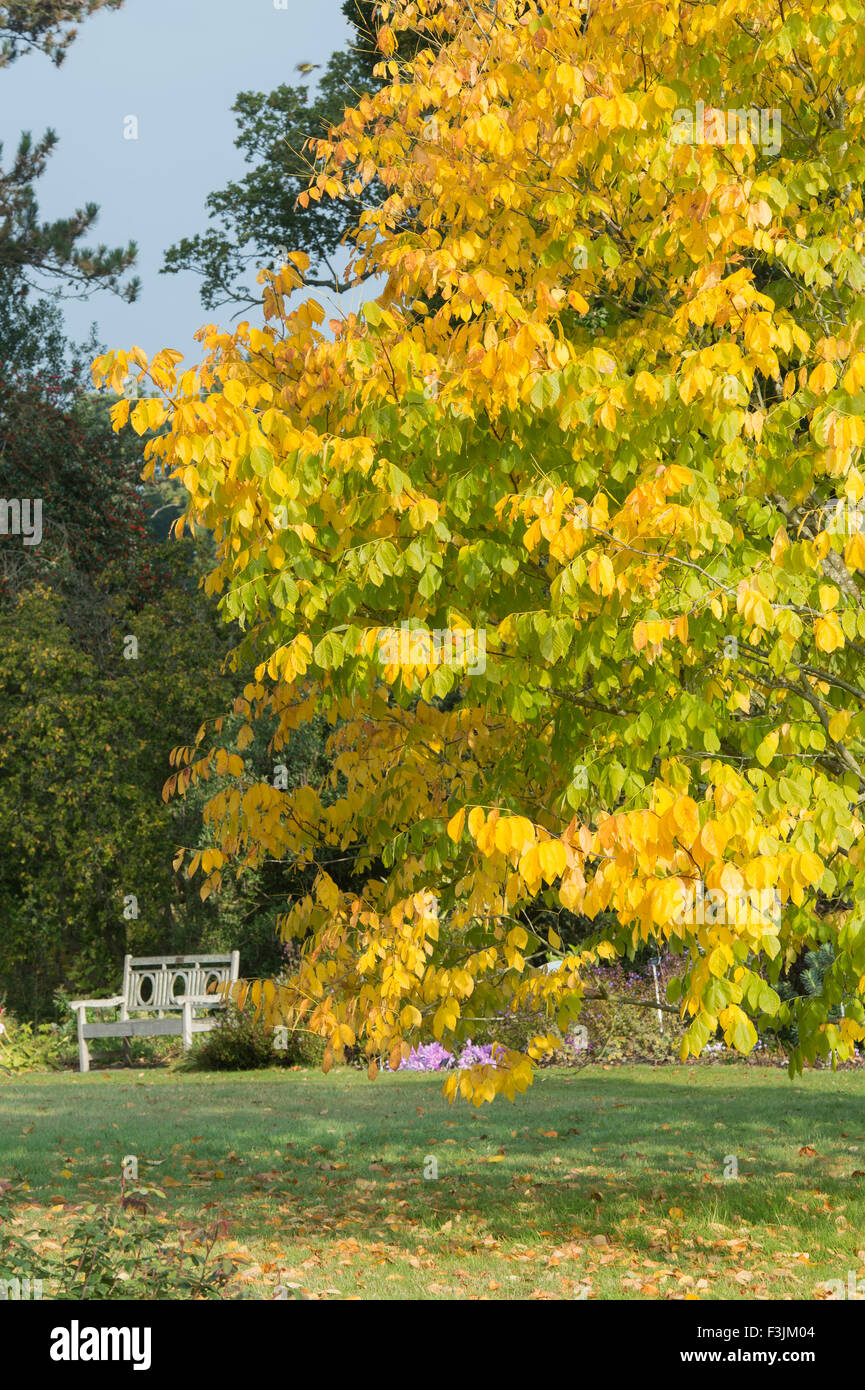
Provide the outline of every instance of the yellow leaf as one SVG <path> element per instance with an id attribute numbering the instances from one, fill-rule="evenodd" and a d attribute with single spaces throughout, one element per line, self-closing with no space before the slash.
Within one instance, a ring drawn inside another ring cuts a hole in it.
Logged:
<path id="1" fill-rule="evenodd" d="M 804 882 L 816 886 L 821 881 L 824 871 L 824 865 L 817 855 L 809 850 L 800 855 L 796 867 Z"/>
<path id="2" fill-rule="evenodd" d="M 716 823 L 709 821 L 703 828 L 700 834 L 699 841 L 704 850 L 711 856 L 718 857 L 722 854 L 723 849 L 718 832 L 718 828 Z"/>
<path id="3" fill-rule="evenodd" d="M 604 597 L 609 596 L 615 588 L 615 574 L 612 563 L 607 555 L 603 555 L 594 561 L 590 567 L 588 576 L 591 589 L 597 594 Z"/>
<path id="4" fill-rule="evenodd" d="M 845 562 L 848 568 L 865 570 L 865 534 L 857 530 L 848 540 L 845 546 L 844 553 Z"/>
<path id="5" fill-rule="evenodd" d="M 484 825 L 486 818 L 482 807 L 474 806 L 468 816 L 468 825 L 470 834 L 476 840 Z"/>
<path id="6" fill-rule="evenodd" d="M 567 853 L 561 841 L 555 840 L 548 840 L 541 843 L 538 847 L 539 864 L 543 878 L 548 883 L 552 883 L 564 870 L 567 866 Z"/>
<path id="7" fill-rule="evenodd" d="M 843 632 L 836 616 L 832 614 L 827 618 L 820 618 L 815 621 L 814 628 L 815 642 L 818 649 L 828 653 L 844 646 L 844 639 Z"/>
<path id="8" fill-rule="evenodd" d="M 766 735 L 756 750 L 756 757 L 761 766 L 767 767 L 774 757 L 779 741 L 779 735 L 777 731 L 773 731 Z"/>
<path id="9" fill-rule="evenodd" d="M 839 593 L 838 589 L 831 585 L 821 585 L 819 588 L 819 595 L 820 605 L 823 612 L 830 611 L 836 607 L 839 599 Z"/>
<path id="10" fill-rule="evenodd" d="M 687 844 L 693 843 L 699 832 L 699 814 L 697 806 L 693 799 L 688 795 L 678 798 L 672 809 L 672 813 L 683 840 Z"/>
<path id="11" fill-rule="evenodd" d="M 742 874 L 731 864 L 726 864 L 722 872 L 721 879 L 721 887 L 728 896 L 736 896 L 741 892 L 744 886 L 744 880 Z"/>
<path id="12" fill-rule="evenodd" d="M 532 887 L 541 880 L 541 870 L 539 854 L 540 846 L 533 846 L 521 856 L 519 867 L 519 875 Z"/>
<path id="13" fill-rule="evenodd" d="M 831 739 L 837 741 L 843 738 L 851 718 L 851 713 L 846 710 L 842 710 L 835 713 L 829 721 L 828 730 Z"/>
<path id="14" fill-rule="evenodd" d="M 233 405 L 237 407 L 244 405 L 246 393 L 242 383 L 236 380 L 230 380 L 225 383 L 223 387 L 223 394 L 228 401 Z"/>
<path id="15" fill-rule="evenodd" d="M 819 365 L 811 374 L 808 381 L 809 388 L 820 394 L 825 394 L 834 387 L 837 377 L 834 367 L 830 363 L 824 362 Z"/>

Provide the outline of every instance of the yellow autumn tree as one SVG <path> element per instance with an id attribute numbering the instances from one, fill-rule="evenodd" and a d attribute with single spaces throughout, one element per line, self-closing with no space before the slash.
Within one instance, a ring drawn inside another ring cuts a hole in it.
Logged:
<path id="1" fill-rule="evenodd" d="M 793 1069 L 818 1056 L 845 1058 L 865 1035 L 863 586 L 865 394 L 863 207 L 865 48 L 859 0 L 636 0 L 405 0 L 379 8 L 383 90 L 360 101 L 315 149 L 316 174 L 302 200 L 353 197 L 376 176 L 387 194 L 354 231 L 349 274 L 381 287 L 360 313 L 333 320 L 302 290 L 306 256 L 262 276 L 264 325 L 202 329 L 203 364 L 181 372 L 177 353 L 109 352 L 94 374 L 117 390 L 133 366 L 165 395 L 131 407 L 133 429 L 166 427 L 147 452 L 189 490 L 187 525 L 212 530 L 219 558 L 206 584 L 246 632 L 237 658 L 257 665 L 235 708 L 245 718 L 235 747 L 178 749 L 172 794 L 215 772 L 228 779 L 208 805 L 218 847 L 185 862 L 207 891 L 270 856 L 309 863 L 320 847 L 352 848 L 368 878 L 362 892 L 343 892 L 325 871 L 280 921 L 284 936 L 303 942 L 301 964 L 288 980 L 253 984 L 247 998 L 271 1019 L 310 1027 L 328 1039 L 325 1067 L 350 1044 L 395 1063 L 420 1039 L 457 1043 L 498 1010 L 533 1007 L 549 1021 L 526 1050 L 449 1077 L 445 1089 L 480 1101 L 523 1090 L 560 1029 L 579 1017 L 591 965 L 653 942 L 683 957 L 669 996 L 686 1021 L 683 1059 L 717 1036 L 746 1053 L 761 1026 L 797 1025 Z M 333 786 L 283 790 L 253 775 L 243 757 L 257 719 L 275 720 L 274 753 L 317 711 L 332 723 Z M 836 952 L 819 996 L 782 1003 L 774 985 L 802 950 L 826 940 Z M 597 921 L 597 933 L 573 951 L 547 923 L 563 910 Z M 398 60 L 396 35 L 409 25 L 424 37 L 413 59 Z M 118 429 L 131 412 L 124 400 L 113 408 Z"/>

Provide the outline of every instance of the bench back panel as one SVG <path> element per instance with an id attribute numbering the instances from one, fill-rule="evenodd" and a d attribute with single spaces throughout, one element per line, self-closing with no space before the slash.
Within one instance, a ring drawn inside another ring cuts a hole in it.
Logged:
<path id="1" fill-rule="evenodd" d="M 127 956 L 124 961 L 123 994 L 124 1012 L 140 1011 L 149 1012 L 181 1009 L 186 998 L 219 997 L 224 986 L 238 978 L 239 952 L 229 954 L 138 958 Z"/>

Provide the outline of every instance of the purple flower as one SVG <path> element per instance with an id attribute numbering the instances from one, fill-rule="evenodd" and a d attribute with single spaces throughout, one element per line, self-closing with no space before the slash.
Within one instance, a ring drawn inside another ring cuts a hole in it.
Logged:
<path id="1" fill-rule="evenodd" d="M 438 1042 L 423 1044 L 413 1048 L 408 1058 L 401 1061 L 397 1070 L 410 1070 L 420 1072 L 435 1072 L 454 1067 L 467 1068 L 475 1066 L 496 1064 L 495 1055 L 499 1044 L 475 1044 L 468 1040 L 457 1058 Z"/>
<path id="2" fill-rule="evenodd" d="M 423 1044 L 413 1049 L 408 1058 L 402 1060 L 399 1065 L 398 1070 L 409 1070 L 421 1072 L 438 1071 L 450 1067 L 454 1061 L 453 1055 L 446 1050 L 438 1041 L 427 1044 Z"/>
<path id="3" fill-rule="evenodd" d="M 498 1049 L 498 1044 L 473 1044 L 470 1039 L 465 1045 L 457 1061 L 457 1066 L 464 1068 L 482 1065 L 496 1065 L 495 1053 Z"/>

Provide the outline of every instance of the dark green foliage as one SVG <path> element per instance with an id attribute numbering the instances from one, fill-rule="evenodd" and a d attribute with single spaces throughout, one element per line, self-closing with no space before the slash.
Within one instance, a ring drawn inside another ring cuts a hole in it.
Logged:
<path id="1" fill-rule="evenodd" d="M 32 547 L 9 535 L 1 538 L 0 602 L 9 601 L 34 584 L 45 584 L 62 594 L 69 624 L 92 649 L 101 623 L 96 613 L 106 594 L 122 592 L 133 609 L 154 601 L 182 566 L 179 555 L 158 545 L 150 530 L 140 483 L 141 456 L 120 445 L 107 423 L 95 414 L 86 396 L 62 381 L 14 372 L 0 362 L 0 497 L 41 500 L 42 539 Z"/>
<path id="2" fill-rule="evenodd" d="M 242 1012 L 233 1005 L 229 1005 L 216 1028 L 200 1037 L 194 1044 L 191 1062 L 195 1069 L 209 1071 L 251 1070 L 274 1065 L 293 1066 L 314 1064 L 321 1061 L 324 1044 L 304 1031 L 285 1031 L 277 1040 L 274 1033 L 251 1008 Z"/>
<path id="3" fill-rule="evenodd" d="M 160 799 L 171 748 L 185 739 L 201 710 L 202 688 L 215 709 L 221 707 L 220 638 L 200 598 L 167 588 L 160 601 L 131 612 L 113 597 L 97 613 L 104 624 L 91 651 L 70 630 L 60 596 L 47 590 L 30 590 L 14 605 L 0 606 L 0 835 L 5 849 L 0 864 L 0 996 L 22 1018 L 40 1019 L 51 1013 L 55 990 L 84 996 L 115 991 L 124 955 L 176 952 L 195 947 L 214 906 L 201 903 L 194 885 L 173 875 L 172 861 L 178 840 L 198 840 L 202 817 L 181 801 L 168 806 Z M 124 636 L 134 634 L 139 644 L 138 660 L 124 660 Z"/>
<path id="4" fill-rule="evenodd" d="M 201 814 L 214 782 L 166 804 L 162 799 L 172 747 L 190 744 L 202 719 L 220 744 L 239 722 L 227 717 L 223 736 L 212 725 L 230 708 L 235 688 L 221 668 L 232 635 L 198 585 L 209 566 L 212 536 L 169 541 L 170 525 L 185 509 L 185 494 L 176 482 L 141 483 L 144 440 L 109 427 L 110 398 L 90 391 L 89 363 L 100 344 L 69 345 L 56 302 L 33 296 L 31 287 L 58 283 L 83 294 L 102 284 L 133 298 L 136 286 L 121 283 L 135 252 L 81 248 L 97 211 L 93 204 L 57 223 L 40 223 L 34 189 L 56 140 L 51 131 L 39 142 L 25 135 L 9 170 L 0 171 L 0 497 L 42 500 L 42 543 L 26 547 L 19 536 L 0 535 L 0 933 L 0 1001 L 24 1020 L 63 1019 L 66 998 L 112 994 L 119 986 L 123 955 L 239 949 L 244 976 L 275 976 L 286 960 L 274 924 L 294 896 L 310 891 L 317 866 L 298 871 L 289 860 L 225 881 L 220 895 L 201 903 L 198 881 L 175 875 L 171 864 L 178 848 L 204 848 L 211 840 Z M 240 143 L 255 169 L 244 182 L 213 198 L 227 230 L 214 283 L 239 273 L 267 247 L 272 265 L 279 245 L 307 246 L 324 267 L 359 209 L 347 206 L 294 210 L 294 201 L 309 168 L 299 149 L 308 134 L 320 134 L 361 91 L 376 88 L 371 3 L 346 0 L 359 46 L 332 58 L 312 104 L 305 88 L 282 87 L 269 97 L 248 92 L 239 96 Z M 69 23 L 101 7 L 99 1 L 0 2 L 0 66 L 34 47 L 60 61 L 71 36 Z M 324 749 L 327 729 L 317 720 L 274 754 L 263 730 L 245 755 L 249 779 L 273 779 L 275 763 L 286 765 L 289 787 L 311 782 L 326 801 L 336 795 Z M 352 879 L 354 852 L 332 848 L 327 869 L 341 886 Z M 137 659 L 123 656 L 128 637 L 138 640 Z"/>
<path id="5" fill-rule="evenodd" d="M 105 348 L 97 339 L 94 324 L 87 342 L 71 345 L 64 332 L 62 311 L 56 302 L 45 298 L 35 298 L 28 294 L 26 285 L 9 271 L 0 269 L 0 366 L 6 379 L 39 378 L 45 387 L 54 391 L 59 401 L 68 403 L 72 392 L 91 386 L 90 363 Z"/>
<path id="6" fill-rule="evenodd" d="M 272 1045 L 272 1033 L 252 1011 L 242 1012 L 230 1005 L 216 1028 L 200 1037 L 195 1043 L 191 1061 L 195 1068 L 208 1071 L 221 1070 L 250 1070 L 273 1064 L 277 1060 Z"/>
<path id="7" fill-rule="evenodd" d="M 800 976 L 800 983 L 806 995 L 813 997 L 821 995 L 823 991 L 823 982 L 827 971 L 834 961 L 835 955 L 834 947 L 829 943 L 823 943 L 818 949 L 810 951 L 805 954 L 803 967 Z"/>
<path id="8" fill-rule="evenodd" d="M 824 993 L 824 981 L 835 960 L 835 951 L 831 943 L 823 943 L 818 948 L 804 953 L 789 972 L 778 983 L 777 990 L 782 1002 L 781 1017 L 785 1025 L 778 1030 L 779 1039 L 787 1047 L 797 1047 L 799 1039 L 799 1023 L 803 1015 L 808 1013 L 810 1000 L 820 999 Z M 829 1020 L 836 1023 L 840 1017 L 840 1009 L 836 1007 L 829 1012 Z"/>

